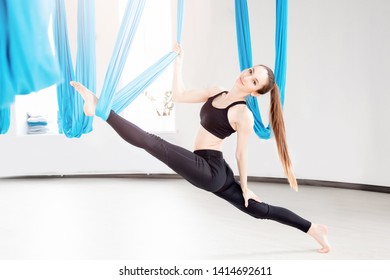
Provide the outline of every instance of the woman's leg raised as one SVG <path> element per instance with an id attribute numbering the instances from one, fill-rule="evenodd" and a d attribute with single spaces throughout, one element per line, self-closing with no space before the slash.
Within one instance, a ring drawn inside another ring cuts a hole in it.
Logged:
<path id="1" fill-rule="evenodd" d="M 125 119 L 118 115 L 112 110 L 106 122 L 117 132 L 119 136 L 132 145 L 145 150 L 153 156 L 164 163 L 171 168 L 185 179 L 194 185 L 205 190 L 214 192 L 220 188 L 224 183 L 227 175 L 223 172 L 218 172 L 202 157 L 179 146 L 170 143 L 156 135 L 147 132 Z M 86 115 L 94 115 L 98 100 L 95 95 L 81 84 L 77 82 L 72 82 L 71 85 L 80 93 L 84 100 L 84 110 Z"/>

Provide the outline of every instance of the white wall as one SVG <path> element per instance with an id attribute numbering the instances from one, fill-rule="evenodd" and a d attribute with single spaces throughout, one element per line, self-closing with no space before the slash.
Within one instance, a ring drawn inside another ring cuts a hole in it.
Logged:
<path id="1" fill-rule="evenodd" d="M 302 0 L 289 2 L 288 76 L 284 111 L 289 145 L 297 177 L 302 178 L 390 186 L 390 147 L 390 111 L 386 109 L 390 104 L 389 89 L 384 85 L 390 73 L 390 25 L 388 19 L 390 12 L 390 2 L 385 0 L 327 0 Z M 13 124 L 8 134 L 0 137 L 0 176 L 35 174 L 118 173 L 129 172 L 151 173 L 172 171 L 145 153 L 126 144 L 100 119 L 96 119 L 93 132 L 78 139 L 70 139 L 60 136 L 32 136 L 16 137 Z M 235 34 L 234 0 L 186 0 L 183 42 L 185 52 L 184 71 L 185 82 L 189 88 L 218 84 L 229 88 L 239 72 Z M 274 1 L 258 0 L 249 0 L 254 63 L 262 63 L 274 66 L 274 32 L 275 16 Z M 117 12 L 113 2 L 97 1 L 98 43 L 98 88 L 100 88 L 115 37 L 115 19 L 111 19 Z M 254 136 L 250 141 L 249 176 L 283 177 L 274 141 L 263 141 Z M 190 149 L 199 121 L 199 104 L 177 104 L 177 133 L 160 136 Z M 227 159 L 235 170 L 234 156 L 235 138 L 226 141 L 224 152 Z M 259 103 L 267 115 L 268 97 L 262 97 Z"/>

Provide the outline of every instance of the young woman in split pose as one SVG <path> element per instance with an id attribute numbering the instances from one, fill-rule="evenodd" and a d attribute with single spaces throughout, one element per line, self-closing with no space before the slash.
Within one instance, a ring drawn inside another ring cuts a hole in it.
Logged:
<path id="1" fill-rule="evenodd" d="M 286 225 L 294 227 L 312 237 L 322 246 L 318 251 L 326 254 L 331 248 L 327 240 L 327 226 L 313 223 L 284 208 L 270 205 L 260 201 L 259 197 L 248 188 L 247 179 L 247 149 L 249 137 L 253 130 L 254 120 L 253 115 L 246 105 L 245 98 L 250 95 L 257 96 L 270 92 L 271 96 L 270 118 L 280 158 L 286 175 L 292 189 L 298 190 L 297 182 L 293 173 L 286 143 L 285 130 L 278 88 L 274 80 L 274 73 L 266 66 L 260 65 L 244 70 L 238 77 L 229 91 L 225 91 L 218 87 L 214 87 L 198 90 L 185 90 L 182 79 L 182 51 L 180 45 L 175 45 L 174 50 L 178 55 L 174 67 L 174 75 L 172 89 L 174 102 L 200 102 L 205 103 L 200 111 L 201 125 L 196 138 L 193 152 L 172 144 L 155 135 L 148 133 L 111 111 L 106 121 L 123 139 L 132 145 L 143 149 L 164 163 L 192 184 L 202 189 L 210 192 L 227 201 L 242 211 L 256 218 L 273 220 Z M 237 131 L 236 157 L 240 181 L 235 180 L 232 170 L 225 161 L 221 150 L 224 139 Z M 84 100 L 84 111 L 86 115 L 93 116 L 99 99 L 79 82 L 71 82 L 72 86 L 81 94 Z"/>

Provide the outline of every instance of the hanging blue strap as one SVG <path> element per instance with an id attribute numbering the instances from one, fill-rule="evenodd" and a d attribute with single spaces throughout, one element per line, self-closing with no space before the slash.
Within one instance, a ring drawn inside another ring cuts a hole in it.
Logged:
<path id="1" fill-rule="evenodd" d="M 163 57 L 158 61 L 133 80 L 117 93 L 115 94 L 113 102 L 112 109 L 113 110 L 118 113 L 122 112 L 125 108 L 155 80 L 160 76 L 163 72 L 176 58 L 177 54 L 173 52 L 170 52 Z"/>
<path id="2" fill-rule="evenodd" d="M 252 66 L 252 55 L 251 44 L 250 31 L 248 10 L 247 1 L 245 0 L 235 0 L 236 29 L 240 67 L 241 72 L 242 71 Z M 270 139 L 270 126 L 266 127 L 263 124 L 258 105 L 257 98 L 252 96 L 247 96 L 246 100 L 248 108 L 250 109 L 254 116 L 254 129 L 257 135 L 261 138 L 266 139 Z"/>
<path id="3" fill-rule="evenodd" d="M 5 107 L 0 109 L 0 134 L 5 134 L 8 132 L 10 125 L 10 109 L 9 107 Z"/>
<path id="4" fill-rule="evenodd" d="M 242 71 L 252 66 L 252 53 L 250 32 L 249 17 L 248 13 L 247 0 L 236 0 L 235 3 L 236 27 L 236 33 L 238 46 L 238 50 L 240 69 Z"/>
<path id="5" fill-rule="evenodd" d="M 80 82 L 93 92 L 96 92 L 96 60 L 95 15 L 95 0 L 78 0 L 78 46 L 76 62 L 76 80 Z M 82 133 L 88 133 L 92 131 L 92 126 L 93 118 L 85 115 L 83 112 L 83 106 L 77 105 L 77 111 L 78 119 L 82 118 Z M 79 93 L 78 95 L 80 103 L 82 103 Z"/>
<path id="6" fill-rule="evenodd" d="M 70 49 L 68 35 L 66 17 L 65 0 L 57 0 L 57 6 L 54 33 L 56 49 L 62 73 L 62 81 L 57 84 L 57 97 L 59 109 L 59 124 L 61 124 L 60 131 L 64 133 L 67 137 L 79 137 L 84 133 L 89 133 L 92 129 L 92 118 L 84 115 L 82 97 L 70 86 L 69 82 L 75 79 L 74 71 Z M 94 0 L 79 0 L 78 7 L 78 51 L 76 63 L 76 69 L 77 79 L 90 87 L 93 91 L 96 87 L 95 41 Z"/>
<path id="7" fill-rule="evenodd" d="M 276 22 L 275 45 L 275 65 L 274 70 L 275 78 L 276 82 L 279 87 L 280 97 L 282 105 L 284 105 L 285 87 L 286 83 L 287 57 L 287 37 L 288 15 L 288 0 L 276 0 Z"/>
<path id="8" fill-rule="evenodd" d="M 13 81 L 13 86 L 15 94 L 27 94 L 50 86 L 56 83 L 59 79 L 59 70 L 58 65 L 51 48 L 48 33 L 48 29 L 51 15 L 54 10 L 54 6 L 51 0 L 35 0 L 31 1 L 15 0 L 7 0 L 6 3 L 9 33 L 8 38 L 8 56 L 11 72 L 10 76 Z"/>
<path id="9" fill-rule="evenodd" d="M 15 95 L 20 94 L 27 94 L 47 87 L 57 82 L 59 78 L 59 67 L 51 49 L 47 30 L 54 7 L 51 0 L 33 0 L 29 1 L 17 0 L 0 0 L 0 111 L 0 134 L 4 134 L 8 131 L 10 123 L 10 106 L 15 100 Z"/>
<path id="10" fill-rule="evenodd" d="M 148 68 L 142 73 L 117 93 L 115 95 L 113 101 L 112 110 L 118 113 L 122 112 L 130 103 L 161 75 L 168 66 L 174 61 L 177 56 L 176 53 L 171 51 L 158 60 L 157 62 Z M 176 33 L 177 42 L 180 43 L 181 41 L 183 18 L 183 0 L 179 0 L 177 10 L 177 35 Z"/>
<path id="11" fill-rule="evenodd" d="M 109 88 L 107 81 L 106 91 L 102 91 L 103 99 L 101 95 L 98 104 L 96 114 L 103 119 L 107 120 L 111 109 L 118 113 L 122 111 L 141 93 L 162 74 L 165 69 L 174 61 L 177 56 L 176 52 L 169 52 L 148 68 L 132 81 L 114 95 L 115 88 Z M 181 41 L 183 14 L 183 0 L 179 0 L 177 8 L 177 42 Z M 113 75 L 111 76 L 119 82 L 119 76 Z M 119 62 L 122 58 L 115 59 Z M 116 88 L 117 83 L 113 84 Z M 117 75 L 122 73 L 118 71 Z"/>
<path id="12" fill-rule="evenodd" d="M 74 79 L 74 72 L 68 37 L 68 32 L 67 28 L 65 4 L 64 0 L 56 0 L 56 16 L 54 19 L 54 39 L 56 51 L 60 65 L 62 81 L 57 84 L 57 98 L 59 110 L 58 116 L 62 125 L 60 129 L 65 135 L 71 137 L 72 133 L 73 106 L 78 106 L 78 98 L 72 88 L 68 86 L 69 82 Z"/>
<path id="13" fill-rule="evenodd" d="M 284 104 L 284 93 L 286 76 L 287 30 L 287 22 L 288 0 L 276 0 L 276 22 L 275 45 L 275 64 L 274 71 L 276 82 L 279 86 L 282 104 Z M 240 65 L 240 69 L 241 71 L 252 66 L 252 56 L 250 34 L 247 0 L 235 0 L 236 32 Z M 270 139 L 271 131 L 270 125 L 266 126 L 263 124 L 258 105 L 257 98 L 249 95 L 246 100 L 249 108 L 253 114 L 255 122 L 254 129 L 258 136 L 263 139 Z"/>
<path id="14" fill-rule="evenodd" d="M 10 105 L 14 100 L 14 96 L 9 72 L 10 64 L 7 52 L 7 46 L 6 42 L 8 41 L 8 22 L 6 10 L 6 5 L 5 0 L 0 0 L 0 64 L 0 134 L 6 134 L 9 128 L 10 124 Z"/>
<path id="15" fill-rule="evenodd" d="M 7 0 L 0 0 L 0 108 L 8 108 L 10 104 L 14 102 L 15 96 L 15 91 L 13 87 L 13 82 L 11 78 L 11 69 L 12 65 L 10 60 L 9 51 L 9 47 L 8 42 L 11 35 L 9 32 L 9 24 L 7 8 Z"/>
<path id="16" fill-rule="evenodd" d="M 57 98 L 59 110 L 58 117 L 62 126 L 61 125 L 60 131 L 65 132 L 65 135 L 70 135 L 70 129 L 72 121 L 72 109 L 74 105 L 76 97 L 73 90 L 72 92 L 66 84 L 66 83 L 74 78 L 74 71 L 73 69 L 67 30 L 66 15 L 65 4 L 63 0 L 56 0 L 56 15 L 53 22 L 54 39 L 56 51 L 61 71 L 61 81 L 57 85 Z"/>
<path id="17" fill-rule="evenodd" d="M 184 0 L 178 0 L 177 3 L 177 31 L 176 38 L 178 43 L 180 44 L 181 42 L 182 36 L 183 22 L 183 18 Z"/>
<path id="18" fill-rule="evenodd" d="M 112 106 L 112 101 L 124 67 L 127 59 L 128 53 L 134 38 L 143 10 L 145 4 L 145 0 L 130 0 L 127 4 L 126 8 L 113 52 L 104 81 L 102 90 L 96 110 L 96 115 L 106 120 L 107 119 Z"/>

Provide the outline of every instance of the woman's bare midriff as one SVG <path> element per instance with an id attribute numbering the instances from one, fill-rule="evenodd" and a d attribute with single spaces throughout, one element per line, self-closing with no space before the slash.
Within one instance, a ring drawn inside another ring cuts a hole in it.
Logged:
<path id="1" fill-rule="evenodd" d="M 194 150 L 197 150 L 208 149 L 221 151 L 222 147 L 223 139 L 221 139 L 215 136 L 209 132 L 204 128 L 201 125 L 196 136 L 195 141 Z"/>

